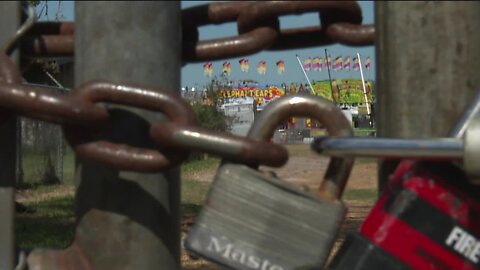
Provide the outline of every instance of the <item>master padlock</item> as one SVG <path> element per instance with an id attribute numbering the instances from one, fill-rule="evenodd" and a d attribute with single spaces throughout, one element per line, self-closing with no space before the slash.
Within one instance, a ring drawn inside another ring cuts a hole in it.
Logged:
<path id="1" fill-rule="evenodd" d="M 218 170 L 201 211 L 185 242 L 186 249 L 192 255 L 212 261 L 228 268 L 239 269 L 285 270 L 290 269 L 322 269 L 329 255 L 347 211 L 345 205 L 339 200 L 353 165 L 353 158 L 332 158 L 317 194 L 302 191 L 293 185 L 272 176 L 259 172 L 255 166 L 228 162 L 224 159 Z M 350 124 L 342 112 L 329 101 L 317 96 L 307 95 L 283 96 L 269 103 L 254 122 L 247 136 L 261 140 L 267 140 L 272 137 L 275 129 L 283 120 L 293 116 L 315 118 L 327 129 L 331 137 L 347 137 L 353 134 Z"/>

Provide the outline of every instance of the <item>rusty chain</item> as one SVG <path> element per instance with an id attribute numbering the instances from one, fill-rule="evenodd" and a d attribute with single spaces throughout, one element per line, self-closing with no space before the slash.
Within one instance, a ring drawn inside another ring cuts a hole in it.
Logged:
<path id="1" fill-rule="evenodd" d="M 235 161 L 253 164 L 262 164 L 274 166 L 281 166 L 287 161 L 288 155 L 284 147 L 266 142 L 259 141 L 227 133 L 217 132 L 198 127 L 196 123 L 195 114 L 189 104 L 178 95 L 172 92 L 150 86 L 127 84 L 118 84 L 106 81 L 93 81 L 80 86 L 73 90 L 71 94 L 58 94 L 39 87 L 33 87 L 20 84 L 21 77 L 17 67 L 13 63 L 5 54 L 0 53 L 0 107 L 11 113 L 62 125 L 65 131 L 65 137 L 77 154 L 87 158 L 118 169 L 145 172 L 159 171 L 179 164 L 185 160 L 191 150 L 208 152 Z M 107 109 L 95 104 L 99 102 L 108 102 L 139 107 L 145 109 L 163 112 L 176 125 L 164 131 L 165 121 L 153 123 L 151 133 L 153 141 L 163 145 L 169 145 L 163 149 L 144 149 L 100 140 L 94 142 L 93 133 L 98 133 L 109 120 L 109 113 Z M 207 134 L 197 145 L 185 145 L 176 133 L 186 131 Z M 214 142 L 231 142 L 237 144 L 231 147 L 213 147 Z M 168 139 L 163 139 L 166 131 L 171 135 Z M 3 112 L 0 119 L 5 120 L 8 116 Z"/>
<path id="2" fill-rule="evenodd" d="M 12 113 L 62 125 L 67 140 L 78 155 L 117 169 L 146 172 L 158 171 L 181 164 L 188 156 L 191 151 L 200 151 L 216 155 L 223 158 L 248 164 L 282 166 L 288 160 L 288 153 L 283 146 L 231 134 L 204 129 L 198 126 L 192 108 L 178 94 L 151 86 L 115 83 L 106 81 L 93 81 L 80 86 L 67 95 L 56 94 L 46 89 L 21 85 L 21 73 L 5 53 L 0 53 L 0 109 L 0 124 Z M 182 11 L 183 41 L 183 63 L 220 59 L 251 54 L 264 50 L 282 50 L 339 43 L 360 46 L 373 44 L 374 27 L 370 25 L 361 25 L 362 17 L 358 3 L 349 1 L 268 1 L 246 2 L 221 2 L 189 8 Z M 155 149 L 147 149 L 94 139 L 110 119 L 109 111 L 97 102 L 104 102 L 132 106 L 164 113 L 170 121 L 158 121 L 151 124 L 150 137 L 159 147 Z M 36 23 L 27 30 L 18 34 L 24 34 L 20 41 L 22 53 L 31 56 L 71 56 L 74 52 L 74 24 L 69 22 L 57 23 Z M 239 35 L 218 39 L 199 41 L 198 27 L 211 24 L 217 24 L 236 21 Z M 319 12 L 321 25 L 294 29 L 280 29 L 279 16 L 301 13 Z M 13 45 L 9 44 L 4 51 L 9 51 Z"/>
<path id="3" fill-rule="evenodd" d="M 240 1 L 238 2 L 219 2 L 189 8 L 182 10 L 183 48 L 183 63 L 189 63 L 207 61 L 250 55 L 265 50 L 286 50 L 333 44 L 337 43 L 352 46 L 365 46 L 374 44 L 374 25 L 361 25 L 362 19 L 361 9 L 356 1 Z M 74 24 L 70 22 L 54 23 L 37 23 L 27 34 L 22 43 L 22 50 L 25 54 L 33 56 L 71 56 L 74 52 Z M 321 25 L 294 29 L 280 29 L 279 17 L 285 15 L 300 14 L 309 12 L 318 12 L 320 19 Z M 209 40 L 199 40 L 198 27 L 220 23 L 236 22 L 239 35 Z"/>

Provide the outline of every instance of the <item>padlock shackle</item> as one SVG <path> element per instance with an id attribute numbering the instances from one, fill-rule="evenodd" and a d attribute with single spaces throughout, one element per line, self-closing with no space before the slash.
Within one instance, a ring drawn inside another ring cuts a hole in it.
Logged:
<path id="1" fill-rule="evenodd" d="M 290 96 L 283 96 L 269 103 L 266 107 L 260 114 L 250 129 L 247 136 L 261 140 L 268 140 L 273 136 L 275 129 L 281 122 L 289 117 L 306 117 L 313 118 L 320 122 L 327 130 L 329 135 L 333 137 L 353 137 L 353 131 L 350 123 L 340 109 L 331 102 L 321 97 L 307 94 L 299 94 Z M 334 200 L 339 198 L 342 194 L 353 166 L 354 157 L 344 157 L 342 158 L 333 158 L 331 159 L 318 193 L 323 195 L 322 197 Z"/>

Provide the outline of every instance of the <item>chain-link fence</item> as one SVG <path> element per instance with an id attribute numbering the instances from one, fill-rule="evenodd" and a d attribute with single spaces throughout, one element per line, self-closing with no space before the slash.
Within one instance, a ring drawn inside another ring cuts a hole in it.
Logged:
<path id="1" fill-rule="evenodd" d="M 61 126 L 45 122 L 23 117 L 18 117 L 17 140 L 18 151 L 17 158 L 17 168 L 18 176 L 17 183 L 18 187 L 25 187 L 34 186 L 40 184 L 56 184 L 64 181 L 64 161 L 66 150 L 66 146 L 63 135 Z M 53 87 L 49 87 L 42 85 L 43 88 L 49 88 L 50 91 L 61 94 L 69 92 L 67 89 Z"/>

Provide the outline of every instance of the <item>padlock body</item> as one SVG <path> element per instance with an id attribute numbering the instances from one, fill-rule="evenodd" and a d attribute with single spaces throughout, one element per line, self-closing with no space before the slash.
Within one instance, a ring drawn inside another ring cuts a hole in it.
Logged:
<path id="1" fill-rule="evenodd" d="M 220 167 L 208 194 L 206 201 L 198 218 L 187 237 L 185 244 L 186 249 L 192 254 L 234 269 L 264 269 L 268 270 L 291 269 L 322 269 L 334 244 L 339 228 L 346 215 L 346 207 L 339 201 L 331 201 L 323 200 L 312 194 L 303 192 L 286 182 L 264 174 L 247 166 L 238 164 L 225 164 Z"/>
<path id="2" fill-rule="evenodd" d="M 368 256 L 376 256 L 380 247 L 390 261 L 395 262 L 399 265 L 405 265 L 412 269 L 430 269 L 434 270 L 457 269 L 480 269 L 480 192 L 480 188 L 470 184 L 463 171 L 448 162 L 416 162 L 404 161 L 397 169 L 392 178 L 388 188 L 382 195 L 360 227 L 359 232 L 363 238 L 375 252 L 359 250 L 352 253 L 352 244 L 343 245 L 333 263 L 332 269 L 352 269 L 340 267 L 350 260 L 364 256 L 364 261 L 377 261 Z M 353 269 L 387 269 L 381 265 L 364 263 L 362 268 Z"/>

